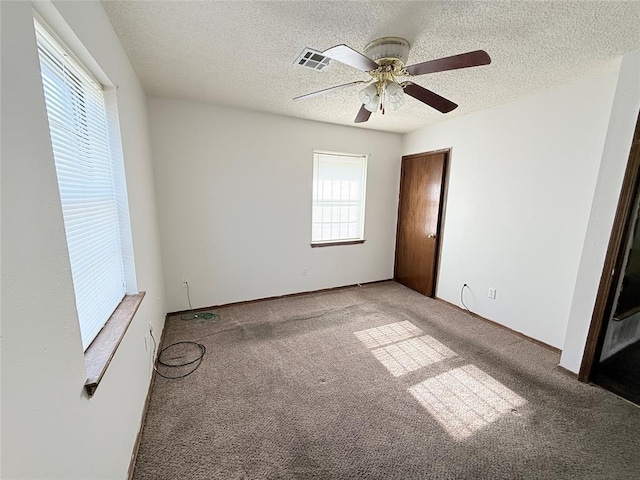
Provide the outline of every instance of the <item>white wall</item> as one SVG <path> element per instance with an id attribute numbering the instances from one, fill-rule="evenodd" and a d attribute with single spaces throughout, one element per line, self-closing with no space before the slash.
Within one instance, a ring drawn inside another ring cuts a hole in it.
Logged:
<path id="1" fill-rule="evenodd" d="M 434 125 L 406 135 L 403 144 L 403 155 L 451 147 L 452 151 L 441 261 L 436 296 L 459 306 L 461 285 L 468 283 L 471 290 L 465 293 L 465 302 L 470 309 L 480 315 L 556 347 L 562 347 L 577 272 L 615 88 L 617 72 L 611 72 L 515 102 Z M 489 286 L 497 289 L 496 299 L 491 301 L 487 296 Z"/>
<path id="2" fill-rule="evenodd" d="M 138 285 L 147 295 L 94 396 L 89 400 L 83 391 L 86 376 L 55 171 L 48 129 L 33 27 L 31 2 L 1 2 L 2 77 L 1 134 L 1 189 L 2 393 L 2 478 L 93 479 L 120 479 L 125 478 L 150 380 L 150 353 L 145 350 L 143 338 L 150 322 L 159 335 L 163 325 L 165 309 L 145 95 L 105 15 L 99 2 L 39 3 L 37 7 L 63 36 L 69 37 L 62 24 L 67 23 L 113 82 L 119 85 L 118 100 Z"/>
<path id="3" fill-rule="evenodd" d="M 391 278 L 393 270 L 401 149 L 400 135 L 326 124 L 169 99 L 149 98 L 149 106 L 152 144 L 159 210 L 166 292 L 170 312 L 189 308 L 181 280 L 188 279 L 194 308 Z M 369 154 L 364 245 L 310 248 L 311 219 L 312 152 L 313 148 L 331 151 Z M 302 266 L 308 267 L 308 276 L 301 276 Z"/>
<path id="4" fill-rule="evenodd" d="M 640 108 L 640 51 L 629 53 L 623 57 L 616 88 L 614 101 L 610 116 L 605 144 L 590 212 L 586 237 L 583 247 L 569 318 L 560 366 L 577 373 L 580 367 L 594 307 L 612 227 L 638 115 Z"/>

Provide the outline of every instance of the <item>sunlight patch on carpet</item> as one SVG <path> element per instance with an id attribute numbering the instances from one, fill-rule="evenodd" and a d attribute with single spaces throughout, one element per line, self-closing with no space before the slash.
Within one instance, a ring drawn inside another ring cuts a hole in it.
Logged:
<path id="1" fill-rule="evenodd" d="M 467 438 L 505 414 L 511 412 L 528 402 L 524 399 L 478 368 L 473 365 L 466 365 L 433 377 L 407 389 L 416 399 L 444 428 L 450 436 L 459 441 Z"/>
<path id="2" fill-rule="evenodd" d="M 449 358 L 455 357 L 457 354 L 431 336 L 425 335 L 424 336 L 403 341 L 373 350 L 372 353 L 389 371 L 392 375 L 397 377 Z"/>
<path id="3" fill-rule="evenodd" d="M 423 331 L 409 321 L 403 321 L 389 324 L 353 333 L 367 348 L 374 348 L 393 343 L 423 334 Z"/>

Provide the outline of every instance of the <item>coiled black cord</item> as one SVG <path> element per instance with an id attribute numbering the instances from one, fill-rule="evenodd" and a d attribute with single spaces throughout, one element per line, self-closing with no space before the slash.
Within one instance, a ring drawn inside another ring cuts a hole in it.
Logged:
<path id="1" fill-rule="evenodd" d="M 156 359 L 157 344 L 152 332 L 150 332 L 154 345 L 154 356 L 155 360 L 153 366 L 155 372 L 162 377 L 168 379 L 178 379 L 186 377 L 190 375 L 198 369 L 202 362 L 206 351 L 205 346 L 195 341 L 182 341 L 171 344 L 159 351 L 157 358 Z M 164 352 L 178 345 L 194 345 L 198 347 L 201 353 L 193 360 L 181 363 L 167 363 L 161 359 Z M 158 364 L 166 367 L 175 368 L 184 367 L 190 365 L 195 365 L 191 370 L 184 374 L 175 376 L 169 376 L 160 372 L 157 367 Z"/>

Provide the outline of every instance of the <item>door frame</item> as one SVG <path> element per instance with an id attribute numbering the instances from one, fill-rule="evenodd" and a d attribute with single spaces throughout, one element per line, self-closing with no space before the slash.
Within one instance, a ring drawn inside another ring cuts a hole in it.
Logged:
<path id="1" fill-rule="evenodd" d="M 394 273 L 393 278 L 396 279 L 397 259 L 397 242 L 400 226 L 400 196 L 402 191 L 404 179 L 402 175 L 403 167 L 405 159 L 409 159 L 433 155 L 444 154 L 444 160 L 443 175 L 441 187 L 441 195 L 438 216 L 433 278 L 433 285 L 430 298 L 436 298 L 436 293 L 442 246 L 444 218 L 446 213 L 446 202 L 448 195 L 448 186 L 450 162 L 452 147 L 402 156 L 400 174 L 401 174 L 398 195 L 398 203 L 396 227 L 396 240 L 394 252 Z"/>
<path id="2" fill-rule="evenodd" d="M 623 266 L 632 225 L 635 219 L 633 217 L 634 207 L 640 195 L 640 114 L 637 122 L 622 186 L 598 289 L 596 299 L 578 378 L 581 382 L 589 382 L 596 367 L 601 354 L 607 327 L 614 308 L 614 301 L 621 278 Z"/>

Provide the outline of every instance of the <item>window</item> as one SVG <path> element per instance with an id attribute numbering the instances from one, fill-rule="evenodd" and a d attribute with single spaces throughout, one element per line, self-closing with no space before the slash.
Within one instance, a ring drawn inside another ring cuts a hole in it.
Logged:
<path id="1" fill-rule="evenodd" d="M 362 243 L 364 239 L 364 226 L 366 179 L 367 156 L 314 151 L 313 172 L 312 233 L 312 246 L 340 243 Z"/>
<path id="2" fill-rule="evenodd" d="M 106 90 L 55 36 L 36 20 L 36 35 L 47 114 L 60 195 L 75 295 L 75 301 L 80 324 L 83 349 L 87 349 L 127 293 L 135 292 L 135 277 L 131 271 L 133 267 L 131 239 L 121 148 L 115 108 L 106 108 Z"/>

